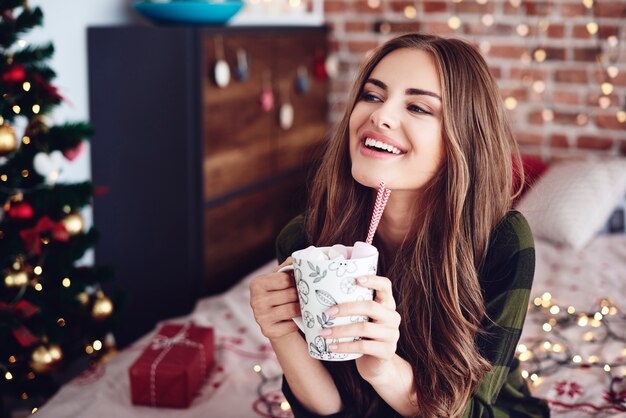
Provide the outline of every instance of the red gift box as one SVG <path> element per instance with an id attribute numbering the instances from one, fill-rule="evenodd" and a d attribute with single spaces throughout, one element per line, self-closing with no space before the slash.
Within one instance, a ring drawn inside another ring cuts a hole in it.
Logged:
<path id="1" fill-rule="evenodd" d="M 208 372 L 213 362 L 214 350 L 214 332 L 212 328 L 201 327 L 190 323 L 182 325 L 178 324 L 165 324 L 158 331 L 149 345 L 132 365 L 129 370 L 132 403 L 138 405 L 187 408 L 201 387 Z"/>

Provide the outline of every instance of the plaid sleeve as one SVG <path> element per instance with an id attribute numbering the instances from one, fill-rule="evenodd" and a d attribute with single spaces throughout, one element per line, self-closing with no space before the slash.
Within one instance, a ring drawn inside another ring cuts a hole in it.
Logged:
<path id="1" fill-rule="evenodd" d="M 279 264 L 285 261 L 294 251 L 308 247 L 306 240 L 306 235 L 304 231 L 304 215 L 299 215 L 293 219 L 282 229 L 275 242 L 276 254 Z"/>
<path id="2" fill-rule="evenodd" d="M 485 332 L 477 337 L 477 344 L 481 353 L 493 366 L 492 370 L 483 378 L 464 412 L 463 417 L 494 417 L 494 407 L 499 393 L 506 381 L 521 333 L 528 305 L 534 272 L 535 262 L 534 242 L 529 226 L 521 213 L 513 211 L 509 213 L 492 234 L 488 251 L 484 264 L 479 271 L 479 276 L 486 306 L 486 317 L 482 327 Z M 498 417 L 509 416 L 498 413 Z"/>

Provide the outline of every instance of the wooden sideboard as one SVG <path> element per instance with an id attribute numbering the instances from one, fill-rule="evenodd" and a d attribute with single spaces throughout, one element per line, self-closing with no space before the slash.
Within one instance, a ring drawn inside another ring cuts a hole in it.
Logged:
<path id="1" fill-rule="evenodd" d="M 315 60 L 327 54 L 327 28 L 280 27 L 237 28 L 131 26 L 125 27 L 93 27 L 88 29 L 88 56 L 91 120 L 96 132 L 91 145 L 94 184 L 108 188 L 108 193 L 94 200 L 94 223 L 102 235 L 95 249 L 96 261 L 113 265 L 117 270 L 114 284 L 128 294 L 122 324 L 115 334 L 121 347 L 152 328 L 157 321 L 189 312 L 199 297 L 224 291 L 238 279 L 274 256 L 274 239 L 284 224 L 303 208 L 307 172 L 327 132 L 327 80 L 313 77 Z M 231 70 L 231 81 L 225 88 L 217 87 L 212 70 L 222 50 Z M 294 107 L 294 120 L 291 129 L 280 128 L 277 108 L 286 101 Z M 249 68 L 248 78 L 240 81 L 234 76 L 238 51 L 246 51 Z M 311 87 L 305 94 L 295 89 L 299 67 L 307 68 Z M 268 112 L 260 108 L 260 97 L 264 88 L 272 89 L 276 106 Z"/>

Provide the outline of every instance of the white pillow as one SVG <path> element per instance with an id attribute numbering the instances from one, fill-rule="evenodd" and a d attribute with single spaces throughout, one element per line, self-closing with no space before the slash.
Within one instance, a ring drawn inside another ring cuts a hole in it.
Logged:
<path id="1" fill-rule="evenodd" d="M 598 161 L 565 161 L 552 164 L 548 169 L 518 203 L 517 208 L 527 219 L 535 237 L 542 238 L 557 244 L 563 244 L 579 249 L 585 246 L 595 235 L 608 219 L 614 209 L 626 193 L 626 158 L 618 158 Z"/>

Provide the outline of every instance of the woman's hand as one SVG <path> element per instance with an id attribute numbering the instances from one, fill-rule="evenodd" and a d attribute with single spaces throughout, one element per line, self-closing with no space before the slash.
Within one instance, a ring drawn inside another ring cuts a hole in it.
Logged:
<path id="1" fill-rule="evenodd" d="M 264 336 L 271 340 L 280 338 L 299 330 L 292 318 L 300 315 L 300 311 L 297 292 L 293 276 L 287 272 L 277 272 L 280 268 L 293 262 L 289 257 L 284 263 L 275 268 L 272 273 L 255 277 L 250 281 L 250 302 L 256 321 L 259 325 Z"/>
<path id="2" fill-rule="evenodd" d="M 370 318 L 370 322 L 362 322 L 326 328 L 321 334 L 326 338 L 360 337 L 363 339 L 357 341 L 332 344 L 328 347 L 329 351 L 339 353 L 363 353 L 362 357 L 356 359 L 357 368 L 363 379 L 370 382 L 386 374 L 393 372 L 393 359 L 395 355 L 400 332 L 399 327 L 401 319 L 396 310 L 396 304 L 392 292 L 391 281 L 384 277 L 371 275 L 358 278 L 357 284 L 375 290 L 375 297 L 373 301 L 364 301 L 344 303 L 332 307 L 326 311 L 327 315 L 335 317 L 366 315 Z"/>
<path id="3" fill-rule="evenodd" d="M 342 400 L 331 376 L 321 363 L 310 356 L 306 342 L 298 332 L 298 328 L 292 318 L 300 315 L 300 309 L 294 277 L 289 273 L 276 271 L 292 262 L 290 258 L 275 269 L 273 273 L 253 278 L 250 284 L 250 302 L 256 321 L 259 325 L 263 334 L 269 339 L 287 381 L 294 395 L 305 408 L 318 415 L 331 415 L 340 411 L 342 407 Z"/>

